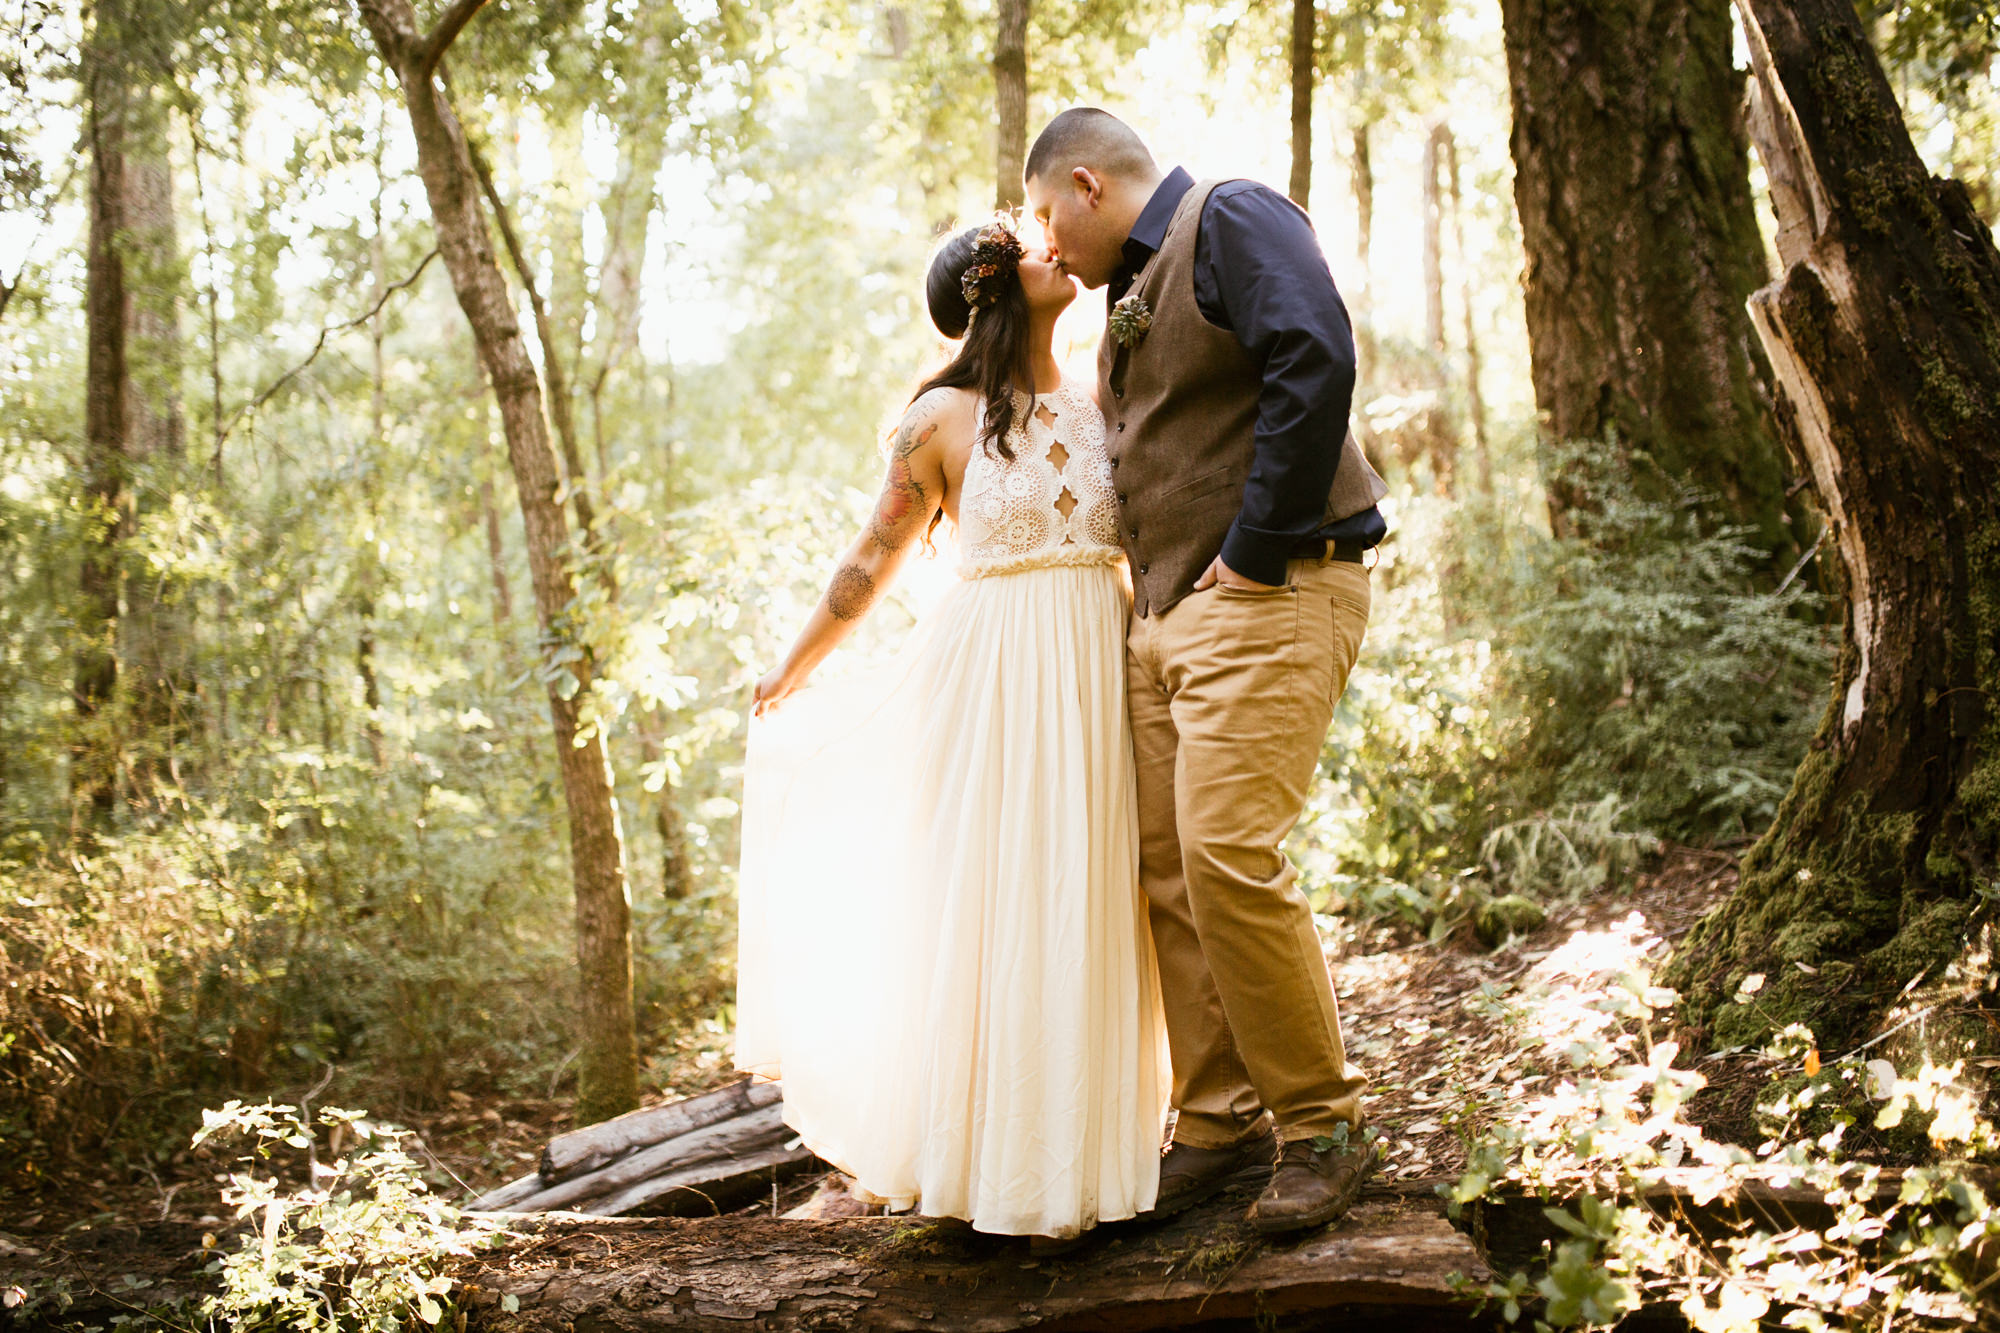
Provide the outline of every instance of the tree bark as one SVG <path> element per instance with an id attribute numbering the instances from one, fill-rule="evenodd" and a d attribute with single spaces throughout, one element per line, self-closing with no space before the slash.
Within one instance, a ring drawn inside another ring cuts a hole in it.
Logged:
<path id="1" fill-rule="evenodd" d="M 1441 140 L 1447 193 L 1452 221 L 1453 245 L 1459 269 L 1464 339 L 1466 351 L 1466 388 L 1468 412 L 1472 428 L 1481 490 L 1489 495 L 1492 491 L 1491 454 L 1486 411 L 1481 384 L 1482 363 L 1476 325 L 1472 268 L 1465 246 L 1458 152 L 1448 122 L 1440 121 L 1433 133 Z"/>
<path id="2" fill-rule="evenodd" d="M 1516 201 L 1527 255 L 1525 291 L 1534 385 L 1548 445 L 1615 439 L 1659 495 L 1690 482 L 1717 496 L 1718 516 L 1748 525 L 1779 567 L 1803 545 L 1787 516 L 1785 465 L 1768 413 L 1768 375 L 1744 312 L 1744 300 L 1768 276 L 1748 184 L 1739 74 L 1732 66 L 1730 14 L 1719 0 L 1503 0 L 1502 11 L 1512 106 Z M 1552 523 L 1565 533 L 1567 511 L 1594 502 L 1550 450 L 1548 488 Z"/>
<path id="3" fill-rule="evenodd" d="M 1356 210 L 1357 227 L 1356 250 L 1357 282 L 1346 292 L 1356 332 L 1358 382 L 1368 383 L 1377 359 L 1377 346 L 1372 324 L 1372 234 L 1374 191 L 1371 144 L 1372 124 L 1364 119 L 1357 119 L 1351 130 L 1350 175 Z"/>
<path id="4" fill-rule="evenodd" d="M 1312 104 L 1316 78 L 1317 17 L 1316 0 L 1293 0 L 1290 65 L 1291 95 L 1291 160 L 1289 197 L 1302 208 L 1307 208 L 1310 190 L 1312 158 Z"/>
<path id="5" fill-rule="evenodd" d="M 1862 1036 L 1920 978 L 1939 990 L 1991 988 L 1990 972 L 1958 975 L 2000 863 L 2000 519 L 1992 502 L 2000 469 L 2000 256 L 1961 184 L 1927 174 L 1867 37 L 1846 0 L 1739 0 L 1756 79 L 1752 126 L 1771 186 L 1783 276 L 1754 295 L 1749 308 L 1776 376 L 1778 417 L 1807 463 L 1826 516 L 1845 601 L 1845 636 L 1831 706 L 1772 827 L 1744 860 L 1740 888 L 1688 935 L 1667 974 L 1684 993 L 1686 1014 L 1711 1044 L 1737 1044 L 1789 1020 L 1813 1025 L 1822 1044 L 1842 1049 Z M 1927 1020 L 1929 1042 L 1958 1055 L 1994 1039 L 1971 1006 L 1944 1006 Z M 1732 1002 L 1740 981 L 1755 972 L 1770 982 L 1744 1004 Z"/>
<path id="6" fill-rule="evenodd" d="M 143 62 L 133 58 L 128 8 L 115 0 L 97 7 L 85 56 L 86 132 L 91 151 L 86 276 L 85 442 L 80 470 L 90 527 L 79 575 L 79 637 L 73 683 L 76 731 L 71 744 L 71 793 L 78 816 L 97 826 L 108 820 L 126 762 L 145 778 L 163 750 L 170 756 L 185 725 L 192 692 L 187 674 L 185 625 L 168 576 L 136 569 L 126 551 L 141 507 L 137 484 L 146 465 L 170 469 L 182 453 L 178 304 L 180 283 L 166 109 Z M 127 721 L 145 732 L 143 744 L 127 754 Z"/>
<path id="7" fill-rule="evenodd" d="M 1027 104 L 1027 61 L 1026 42 L 1031 0 L 997 0 L 997 34 L 993 62 L 996 102 L 996 210 L 1020 209 L 1025 199 L 1023 175 L 1027 144 L 1026 124 Z"/>
<path id="8" fill-rule="evenodd" d="M 1423 431 L 1425 451 L 1429 457 L 1436 494 L 1447 496 L 1452 492 L 1456 473 L 1457 423 L 1449 402 L 1449 347 L 1446 341 L 1443 256 L 1443 149 L 1450 133 L 1440 120 L 1427 131 L 1421 161 L 1422 265 L 1425 290 L 1427 368 L 1424 375 L 1433 400 Z"/>
<path id="9" fill-rule="evenodd" d="M 1441 177 L 1443 167 L 1441 147 L 1449 133 L 1442 121 L 1433 124 L 1427 132 L 1421 162 L 1422 265 L 1426 299 L 1426 345 L 1433 355 L 1442 358 L 1446 353 L 1444 282 L 1442 253 L 1444 193 Z"/>
<path id="10" fill-rule="evenodd" d="M 109 821 L 116 792 L 117 750 L 109 714 L 118 680 L 117 646 L 120 550 L 127 523 L 128 442 L 127 437 L 126 298 L 123 259 L 117 241 L 125 225 L 125 171 L 123 146 L 128 94 L 117 48 L 115 8 L 102 8 L 86 54 L 87 130 L 91 152 L 90 215 L 86 260 L 86 354 L 84 459 L 81 470 L 88 530 L 79 573 L 78 638 L 72 684 L 76 730 L 70 746 L 70 784 L 75 817 L 97 826 Z"/>
<path id="11" fill-rule="evenodd" d="M 367 443 L 369 456 L 360 470 L 366 531 L 356 570 L 357 618 L 356 669 L 362 683 L 365 735 L 372 764 L 379 772 L 385 763 L 380 687 L 376 665 L 376 607 L 381 575 L 378 542 L 380 479 L 386 453 L 386 318 L 382 310 L 387 283 L 382 204 L 387 185 L 381 170 L 386 123 L 378 123 L 374 159 L 377 188 L 371 207 L 370 267 L 374 299 L 369 325 L 371 353 L 370 430 Z"/>
<path id="12" fill-rule="evenodd" d="M 576 588 L 559 554 L 568 542 L 568 524 L 556 497 L 558 475 L 544 420 L 542 394 L 489 238 L 478 176 L 459 122 L 435 80 L 436 60 L 476 6 L 456 5 L 431 35 L 420 34 L 410 0 L 360 0 L 361 12 L 376 46 L 403 86 L 422 176 L 442 254 L 499 406 L 524 522 L 538 626 L 568 660 L 551 663 L 548 697 L 569 822 L 580 979 L 580 1118 L 603 1119 L 631 1108 L 638 1101 L 629 915 L 621 833 L 604 734 L 596 729 L 580 734 L 579 702 L 590 689 L 593 667 L 587 648 L 569 641 L 564 622 Z"/>
<path id="13" fill-rule="evenodd" d="M 637 351 L 641 308 L 640 286 L 655 198 L 655 180 L 665 156 L 665 132 L 660 117 L 645 114 L 620 127 L 618 169 L 602 209 L 605 220 L 604 251 L 596 299 L 598 336 L 593 340 L 593 366 L 587 375 L 592 413 L 593 437 L 600 477 L 610 470 L 610 439 L 603 411 L 603 396 L 610 376 Z"/>

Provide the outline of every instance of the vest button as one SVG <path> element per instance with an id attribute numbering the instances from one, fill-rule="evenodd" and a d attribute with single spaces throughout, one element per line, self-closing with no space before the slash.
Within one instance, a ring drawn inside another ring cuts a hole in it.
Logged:
<path id="1" fill-rule="evenodd" d="M 1135 526 L 1128 530 L 1129 536 L 1135 540 L 1138 536 L 1138 531 Z"/>
<path id="2" fill-rule="evenodd" d="M 1117 423 L 1117 431 L 1122 433 L 1126 428 L 1126 423 L 1122 421 Z"/>
<path id="3" fill-rule="evenodd" d="M 1120 461 L 1118 457 L 1112 457 L 1110 460 L 1110 464 L 1113 469 L 1117 468 Z"/>
<path id="4" fill-rule="evenodd" d="M 1126 493 L 1121 492 L 1116 495 L 1118 500 L 1121 505 L 1128 502 L 1128 497 Z"/>
<path id="5" fill-rule="evenodd" d="M 1139 572 L 1142 576 L 1149 573 L 1150 565 L 1142 563 L 1139 568 Z"/>
<path id="6" fill-rule="evenodd" d="M 1114 398 L 1122 400 L 1123 396 L 1122 388 L 1114 388 Z"/>

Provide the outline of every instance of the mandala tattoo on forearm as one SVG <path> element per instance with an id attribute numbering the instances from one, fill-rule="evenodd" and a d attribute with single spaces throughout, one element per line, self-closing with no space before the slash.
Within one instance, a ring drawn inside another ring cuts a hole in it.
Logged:
<path id="1" fill-rule="evenodd" d="M 828 611 L 835 619 L 846 621 L 858 619 L 866 612 L 875 598 L 876 586 L 873 578 L 860 566 L 849 564 L 841 567 L 836 573 L 828 589 L 825 600 Z"/>
<path id="2" fill-rule="evenodd" d="M 869 534 L 871 542 L 884 553 L 894 553 L 908 543 L 921 523 L 929 518 L 931 508 L 925 486 L 913 476 L 908 458 L 931 439 L 937 428 L 935 421 L 912 421 L 904 425 L 898 433 L 892 450 L 888 477 L 870 525 Z"/>

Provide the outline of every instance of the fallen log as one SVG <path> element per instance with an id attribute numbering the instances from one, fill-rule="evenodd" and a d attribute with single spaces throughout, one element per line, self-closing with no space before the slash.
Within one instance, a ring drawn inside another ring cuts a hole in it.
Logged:
<path id="1" fill-rule="evenodd" d="M 563 1210 L 607 1217 L 632 1212 L 716 1214 L 756 1196 L 780 1178 L 812 1168 L 817 1161 L 784 1123 L 780 1086 L 746 1081 L 678 1102 L 634 1113 L 555 1138 L 543 1152 L 540 1170 L 474 1199 L 467 1207 L 470 1212 L 535 1214 Z"/>
<path id="2" fill-rule="evenodd" d="M 538 1175 L 550 1186 L 600 1169 L 634 1152 L 782 1102 L 781 1084 L 746 1079 L 716 1090 L 664 1105 L 631 1112 L 613 1119 L 565 1133 L 552 1139 L 541 1154 Z"/>

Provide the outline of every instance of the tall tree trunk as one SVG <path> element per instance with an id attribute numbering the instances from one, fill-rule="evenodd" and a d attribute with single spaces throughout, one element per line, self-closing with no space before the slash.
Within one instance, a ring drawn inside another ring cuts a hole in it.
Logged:
<path id="1" fill-rule="evenodd" d="M 479 499 L 484 522 L 493 595 L 494 626 L 505 636 L 511 635 L 510 625 L 513 613 L 500 518 L 491 477 L 483 455 L 490 453 L 490 445 L 482 447 L 481 474 L 479 482 Z"/>
<path id="2" fill-rule="evenodd" d="M 459 121 L 434 79 L 440 52 L 478 7 L 478 0 L 456 0 L 430 35 L 420 34 L 410 0 L 360 0 L 361 11 L 376 46 L 402 85 L 439 246 L 499 405 L 524 521 L 538 623 L 544 638 L 561 637 L 563 613 L 575 595 L 573 579 L 558 555 L 568 541 L 568 522 L 556 499 L 558 472 L 545 425 L 541 389 L 491 244 L 478 176 Z M 550 675 L 548 698 L 567 806 L 575 893 L 581 1028 L 579 1119 L 595 1120 L 619 1113 L 637 1104 L 637 1075 L 628 897 L 621 832 L 603 731 L 579 735 L 579 701 L 590 688 L 593 666 L 587 649 Z"/>
<path id="3" fill-rule="evenodd" d="M 1452 219 L 1453 249 L 1458 263 L 1466 359 L 1466 388 L 1468 412 L 1473 434 L 1481 491 L 1491 494 L 1493 483 L 1487 418 L 1481 383 L 1481 357 L 1476 325 L 1472 268 L 1465 244 L 1458 151 L 1448 123 L 1440 121 L 1432 133 L 1441 143 L 1447 195 Z"/>
<path id="4" fill-rule="evenodd" d="M 1846 1048 L 1919 978 L 1976 999 L 1944 1006 L 1928 1020 L 1929 1041 L 1956 1056 L 1996 1042 L 1976 1006 L 1993 1002 L 1991 969 L 1953 976 L 1988 919 L 2000 858 L 2000 514 L 1993 501 L 2000 465 L 2000 256 L 1960 182 L 1931 178 L 1911 144 L 1896 100 L 1848 0 L 1739 0 L 1756 79 L 1752 124 L 1777 217 L 1783 276 L 1754 295 L 1750 308 L 1776 377 L 1778 414 L 1818 489 L 1845 588 L 1845 637 L 1832 704 L 1772 827 L 1744 860 L 1740 888 L 1686 938 L 1669 971 L 1712 1044 L 1736 1044 L 1786 1020 L 1813 1023 L 1823 1044 Z M 1750 1004 L 1732 1003 L 1740 979 L 1757 972 L 1771 979 Z"/>
<path id="5" fill-rule="evenodd" d="M 584 251 L 584 220 L 589 174 L 583 159 L 583 109 L 565 109 L 550 119 L 550 147 L 554 176 L 539 203 L 547 219 L 549 258 L 546 287 L 547 321 L 551 328 L 550 343 L 562 351 L 565 374 L 563 415 L 573 422 L 577 409 L 575 379 L 569 372 L 582 365 L 583 333 L 589 294 Z M 590 471 L 577 471 L 574 484 L 594 484 Z M 545 391 L 553 398 L 553 383 L 545 374 Z"/>
<path id="6" fill-rule="evenodd" d="M 1004 210 L 1019 209 L 1025 200 L 1023 175 L 1027 144 L 1027 59 L 1026 42 L 1031 0 L 997 0 L 997 34 L 993 62 L 996 102 L 996 209 Z"/>
<path id="7" fill-rule="evenodd" d="M 79 634 L 72 684 L 77 731 L 70 748 L 70 790 L 77 817 L 100 825 L 109 820 L 116 792 L 117 748 L 109 713 L 117 687 L 120 553 L 127 522 L 128 453 L 125 274 L 118 239 L 125 226 L 126 173 L 123 146 L 129 96 L 115 27 L 115 7 L 101 8 L 86 57 L 87 131 L 91 149 L 90 216 L 86 260 L 86 394 L 83 487 L 89 530 L 80 567 L 77 610 Z"/>
<path id="8" fill-rule="evenodd" d="M 642 115 L 620 128 L 618 168 L 602 209 L 605 219 L 605 241 L 596 301 L 598 321 L 593 365 L 585 375 L 592 409 L 593 440 L 600 476 L 610 468 L 610 440 L 603 411 L 603 396 L 611 375 L 637 352 L 641 309 L 640 286 L 655 198 L 654 182 L 665 156 L 664 127 L 659 116 Z"/>
<path id="9" fill-rule="evenodd" d="M 371 351 L 371 408 L 367 452 L 360 470 L 365 529 L 363 546 L 356 564 L 357 618 L 356 669 L 363 685 L 364 732 L 374 768 L 383 769 L 385 760 L 381 719 L 381 697 L 376 661 L 376 606 L 381 577 L 379 515 L 380 478 L 386 462 L 386 317 L 382 308 L 387 283 L 385 239 L 383 233 L 383 200 L 387 185 L 382 172 L 387 109 L 377 124 L 374 160 L 377 187 L 371 210 L 373 229 L 370 241 L 373 311 L 369 323 Z"/>
<path id="10" fill-rule="evenodd" d="M 1289 197 L 1302 208 L 1308 208 L 1312 161 L 1312 105 L 1316 76 L 1317 17 L 1316 0 L 1293 0 L 1290 64 L 1291 96 L 1291 161 Z"/>
<path id="11" fill-rule="evenodd" d="M 1346 291 L 1355 326 L 1359 382 L 1368 383 L 1377 359 L 1377 341 L 1373 331 L 1372 238 L 1374 187 L 1371 141 L 1373 125 L 1365 119 L 1357 118 L 1351 130 L 1349 166 L 1356 213 L 1356 283 Z"/>
<path id="12" fill-rule="evenodd" d="M 126 551 L 139 511 L 138 483 L 145 468 L 169 481 L 183 452 L 178 314 L 180 275 L 168 141 L 168 112 L 143 64 L 130 58 L 132 16 L 120 2 L 99 5 L 86 57 L 87 130 L 91 144 L 90 223 L 86 259 L 86 377 L 84 487 L 93 525 L 79 577 L 79 621 L 86 627 L 76 662 L 75 689 L 78 735 L 72 749 L 72 793 L 93 822 L 102 822 L 114 804 L 120 768 L 128 762 L 146 787 L 163 755 L 169 765 L 189 717 L 188 629 L 170 576 L 140 566 Z M 127 753 L 124 720 L 143 732 L 141 744 Z"/>
<path id="13" fill-rule="evenodd" d="M 1603 440 L 1612 435 L 1661 491 L 1689 482 L 1717 495 L 1721 516 L 1747 525 L 1778 562 L 1801 545 L 1787 518 L 1785 463 L 1767 411 L 1768 375 L 1743 308 L 1746 298 L 1768 276 L 1748 183 L 1739 73 L 1732 68 L 1730 15 L 1721 0 L 1502 0 L 1502 14 L 1512 102 L 1516 200 L 1527 256 L 1525 291 L 1534 386 L 1551 444 Z M 1577 478 L 1554 466 L 1548 479 L 1552 523 L 1565 532 L 1567 510 L 1594 503 Z"/>
<path id="14" fill-rule="evenodd" d="M 1422 268 L 1425 291 L 1425 327 L 1426 345 L 1430 352 L 1441 360 L 1446 353 L 1444 285 L 1442 248 L 1444 197 L 1442 170 L 1441 138 L 1449 133 L 1440 120 L 1427 131 L 1421 161 Z"/>
<path id="15" fill-rule="evenodd" d="M 1431 464 L 1434 487 L 1439 495 L 1451 494 L 1456 470 L 1457 425 L 1449 405 L 1449 348 L 1446 341 L 1443 258 L 1443 144 L 1449 133 L 1440 120 L 1427 131 L 1421 163 L 1422 264 L 1425 290 L 1427 366 L 1424 379 L 1433 401 L 1424 426 L 1424 444 Z"/>

